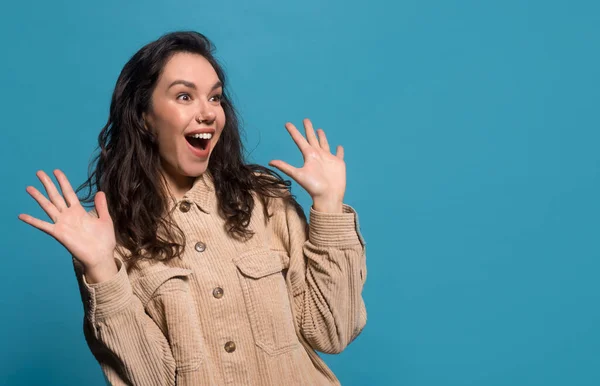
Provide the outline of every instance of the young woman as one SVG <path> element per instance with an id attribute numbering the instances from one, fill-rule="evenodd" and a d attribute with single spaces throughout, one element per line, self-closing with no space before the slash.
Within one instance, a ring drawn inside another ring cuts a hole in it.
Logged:
<path id="1" fill-rule="evenodd" d="M 49 198 L 30 186 L 27 191 L 51 218 L 51 223 L 23 214 L 18 218 L 54 237 L 71 253 L 84 306 L 84 336 L 107 379 L 112 385 L 328 385 L 340 383 L 315 352 L 339 353 L 360 333 L 366 322 L 366 313 L 361 294 L 366 275 L 364 239 L 360 235 L 356 212 L 343 202 L 346 176 L 341 146 L 333 156 L 323 130 L 315 132 L 309 119 L 304 121 L 306 138 L 289 122 L 285 126 L 304 157 L 304 166 L 297 169 L 280 160 L 269 163 L 298 182 L 313 197 L 309 224 L 289 190 L 290 183 L 268 168 L 245 163 L 235 110 L 226 92 L 225 74 L 213 56 L 213 47 L 206 37 L 193 31 L 168 34 L 140 49 L 123 68 L 113 94 L 108 122 L 99 135 L 100 152 L 88 180 L 75 192 L 63 172 L 54 170 L 62 195 L 45 172 L 37 172 Z M 86 186 L 90 191 L 80 203 L 77 193 Z M 95 209 L 88 212 L 81 204 L 94 201 Z"/>

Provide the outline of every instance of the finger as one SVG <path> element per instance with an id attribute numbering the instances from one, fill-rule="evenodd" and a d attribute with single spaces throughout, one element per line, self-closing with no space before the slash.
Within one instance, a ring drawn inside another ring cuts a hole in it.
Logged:
<path id="1" fill-rule="evenodd" d="M 320 146 L 321 148 L 329 153 L 330 153 L 330 147 L 327 140 L 326 136 L 323 130 L 322 129 L 318 129 L 317 132 L 319 140 Z"/>
<path id="2" fill-rule="evenodd" d="M 307 151 L 306 150 L 310 147 L 310 145 L 306 140 L 304 137 L 292 123 L 288 122 L 285 126 L 287 130 L 298 147 L 303 154 Z"/>
<path id="3" fill-rule="evenodd" d="M 99 218 L 103 220 L 110 219 L 111 219 L 108 209 L 108 207 L 105 193 L 101 191 L 100 191 L 96 193 L 94 200 L 96 211 L 98 214 Z"/>
<path id="4" fill-rule="evenodd" d="M 76 204 L 80 203 L 78 198 L 66 176 L 62 171 L 57 169 L 53 171 L 60 185 L 63 194 L 67 204 L 70 207 Z"/>
<path id="5" fill-rule="evenodd" d="M 337 148 L 336 157 L 337 157 L 342 160 L 344 159 L 344 150 L 342 146 L 340 144 Z"/>
<path id="6" fill-rule="evenodd" d="M 43 221 L 26 214 L 21 214 L 17 217 L 24 222 L 33 226 L 38 229 L 39 229 L 52 236 L 53 236 L 53 231 L 52 233 L 53 226 L 54 225 L 44 221 Z"/>
<path id="7" fill-rule="evenodd" d="M 305 128 L 306 136 L 308 142 L 311 146 L 319 148 L 320 146 L 316 136 L 315 133 L 312 123 L 308 118 L 304 118 L 303 123 Z"/>
<path id="8" fill-rule="evenodd" d="M 56 222 L 60 213 L 53 203 L 48 200 L 42 193 L 38 191 L 35 187 L 30 186 L 25 189 L 38 203 L 40 206 L 46 213 L 53 222 Z"/>
<path id="9" fill-rule="evenodd" d="M 44 172 L 40 170 L 36 174 L 40 180 L 42 182 L 51 202 L 55 205 L 58 210 L 61 211 L 67 207 L 65 202 L 63 198 L 56 188 L 56 187 L 50 177 Z"/>
<path id="10" fill-rule="evenodd" d="M 279 160 L 273 160 L 268 164 L 270 165 L 277 168 L 278 169 L 287 175 L 295 179 L 294 177 L 296 174 L 297 170 L 298 169 L 294 167 L 283 161 Z"/>

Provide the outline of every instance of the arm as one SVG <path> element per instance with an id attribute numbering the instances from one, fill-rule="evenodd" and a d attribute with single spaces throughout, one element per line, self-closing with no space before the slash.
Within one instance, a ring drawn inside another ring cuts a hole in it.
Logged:
<path id="1" fill-rule="evenodd" d="M 118 385 L 132 384 L 139 385 L 173 385 L 175 381 L 175 363 L 166 338 L 166 328 L 159 329 L 155 321 L 161 312 L 160 305 L 166 301 L 178 303 L 180 299 L 173 296 L 176 288 L 159 300 L 146 296 L 147 292 L 135 292 L 146 299 L 143 303 L 134 293 L 122 260 L 114 258 L 116 243 L 114 226 L 109 212 L 105 194 L 99 190 L 94 197 L 95 209 L 89 212 L 81 205 L 78 197 L 64 173 L 56 169 L 54 173 L 61 187 L 62 195 L 47 174 L 42 171 L 37 173 L 47 193 L 48 198 L 35 188 L 28 185 L 27 191 L 48 215 L 51 223 L 26 214 L 19 214 L 20 219 L 56 239 L 71 253 L 84 306 L 84 333 L 92 352 L 100 364 L 109 382 Z M 193 314 L 185 309 L 175 316 L 176 321 L 182 319 L 181 326 L 189 326 Z M 89 278 L 99 282 L 95 284 L 87 283 L 84 276 L 84 267 L 96 267 L 100 270 L 91 269 Z M 172 276 L 184 276 L 190 273 L 175 269 L 165 272 Z M 169 337 L 173 331 L 183 330 L 182 337 L 187 337 L 189 329 L 169 329 Z M 186 283 L 182 280 L 173 280 L 171 286 L 176 287 Z M 177 351 L 176 359 L 186 356 Z M 162 278 L 164 272 L 155 277 Z"/>
<path id="2" fill-rule="evenodd" d="M 364 239 L 360 235 L 357 215 L 351 207 L 343 204 L 346 182 L 346 171 L 343 147 L 338 146 L 335 156 L 331 153 L 328 141 L 323 130 L 318 129 L 316 133 L 309 119 L 304 119 L 306 138 L 290 123 L 286 123 L 286 128 L 303 155 L 304 165 L 299 169 L 279 160 L 274 160 L 269 163 L 291 177 L 311 195 L 313 202 L 310 212 L 310 224 L 307 232 L 304 217 L 293 201 L 285 199 L 282 212 L 286 213 L 285 231 L 281 222 L 276 226 L 287 245 L 290 261 L 287 280 L 294 298 L 293 305 L 300 332 L 315 349 L 328 353 L 339 353 L 360 333 L 366 322 L 366 312 L 361 294 L 366 274 Z"/>
<path id="3" fill-rule="evenodd" d="M 281 244 L 289 255 L 290 261 L 287 277 L 294 301 L 294 314 L 300 331 L 314 349 L 327 353 L 339 353 L 353 340 L 359 335 L 366 323 L 366 309 L 361 295 L 366 277 L 366 263 L 365 244 L 359 230 L 358 217 L 355 211 L 349 205 L 343 205 L 343 213 L 324 213 L 310 209 L 310 222 L 307 232 L 305 219 L 292 204 L 285 203 L 285 209 L 278 212 L 285 215 L 285 220 L 276 218 L 274 223 L 275 233 L 280 235 L 283 239 Z"/>
<path id="4" fill-rule="evenodd" d="M 118 273 L 112 279 L 91 285 L 86 282 L 81 264 L 73 257 L 73 262 L 84 307 L 84 334 L 89 347 L 111 385 L 175 385 L 175 362 L 167 338 L 150 316 L 145 313 L 144 306 L 139 298 L 134 295 L 122 260 L 116 258 Z"/>

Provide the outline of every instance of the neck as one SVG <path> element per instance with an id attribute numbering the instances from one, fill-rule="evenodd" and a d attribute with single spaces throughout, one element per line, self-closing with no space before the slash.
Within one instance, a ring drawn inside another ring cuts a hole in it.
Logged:
<path id="1" fill-rule="evenodd" d="M 171 172 L 162 168 L 161 172 L 165 179 L 167 184 L 168 194 L 177 200 L 179 200 L 192 188 L 195 178 L 193 177 L 186 176 Z"/>

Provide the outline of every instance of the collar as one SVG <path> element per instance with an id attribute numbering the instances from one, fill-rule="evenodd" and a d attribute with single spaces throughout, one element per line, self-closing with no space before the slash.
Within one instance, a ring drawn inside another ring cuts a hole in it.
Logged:
<path id="1" fill-rule="evenodd" d="M 197 177 L 194 181 L 191 189 L 187 192 L 184 195 L 180 200 L 172 199 L 170 210 L 174 210 L 182 201 L 189 201 L 195 203 L 199 208 L 199 209 L 208 214 L 212 208 L 211 203 L 214 197 L 214 192 L 215 192 L 213 179 L 208 170 L 201 175 Z"/>

